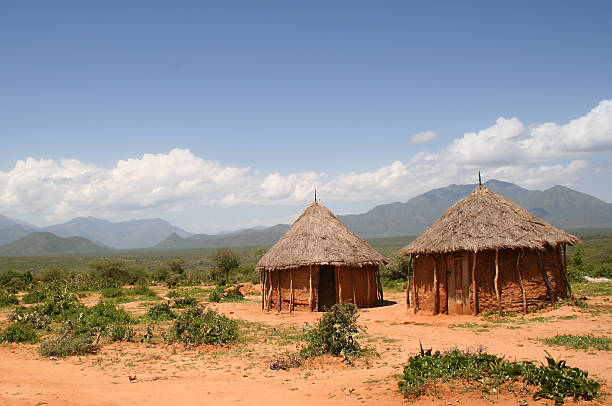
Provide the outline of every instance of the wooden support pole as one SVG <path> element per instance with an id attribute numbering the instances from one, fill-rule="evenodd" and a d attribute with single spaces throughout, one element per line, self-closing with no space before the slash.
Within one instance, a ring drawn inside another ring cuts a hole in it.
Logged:
<path id="1" fill-rule="evenodd" d="M 438 313 L 439 313 L 439 287 L 438 272 L 438 268 L 437 266 L 438 258 L 434 256 L 433 284 L 434 296 L 432 310 L 432 314 L 434 315 Z"/>
<path id="2" fill-rule="evenodd" d="M 355 269 L 353 268 L 351 268 L 351 278 L 352 296 L 352 301 L 355 306 L 357 306 L 356 296 L 355 285 Z"/>
<path id="3" fill-rule="evenodd" d="M 497 299 L 499 316 L 501 317 L 502 311 L 502 306 L 501 297 L 499 289 L 499 265 L 498 254 L 498 250 L 495 250 L 495 272 L 494 285 Z"/>
<path id="4" fill-rule="evenodd" d="M 369 265 L 366 269 L 367 285 L 367 296 L 366 294 L 367 300 L 367 306 L 372 306 L 373 302 L 371 298 L 371 278 L 370 267 Z"/>
<path id="5" fill-rule="evenodd" d="M 289 270 L 290 282 L 290 303 L 289 308 L 290 312 L 293 312 L 294 308 L 294 299 L 293 280 L 292 276 L 293 270 L 291 269 Z"/>
<path id="6" fill-rule="evenodd" d="M 415 258 L 413 264 L 413 288 L 414 292 L 413 299 L 414 300 L 413 311 L 415 314 L 417 313 L 419 304 L 418 303 L 418 292 L 416 278 L 416 274 L 418 263 L 418 256 L 415 256 Z"/>
<path id="7" fill-rule="evenodd" d="M 563 273 L 567 287 L 568 294 L 570 298 L 573 296 L 570 283 L 567 272 L 566 255 L 566 245 L 562 244 L 563 248 L 561 254 L 561 245 L 558 246 L 559 255 L 561 260 L 562 268 Z"/>
<path id="8" fill-rule="evenodd" d="M 411 289 L 410 291 L 411 286 L 412 274 L 411 276 L 413 256 L 411 255 L 410 254 L 409 260 L 408 273 L 407 278 L 406 299 L 406 303 L 408 308 L 412 307 L 411 306 L 411 299 L 410 301 Z"/>
<path id="9" fill-rule="evenodd" d="M 338 295 L 339 303 L 342 303 L 344 299 L 342 290 L 341 275 L 341 270 L 339 269 L 337 269 L 337 276 L 339 277 L 336 281 L 336 282 L 338 286 Z"/>
<path id="10" fill-rule="evenodd" d="M 340 287 L 339 274 L 336 266 L 334 266 L 333 269 L 334 269 L 335 291 L 335 301 L 336 303 L 340 303 Z M 321 272 L 321 270 L 318 271 Z"/>
<path id="11" fill-rule="evenodd" d="M 524 287 L 520 270 L 520 265 L 521 257 L 523 254 L 523 250 L 521 250 L 518 255 L 517 258 L 516 267 L 518 278 L 518 280 L 522 295 L 523 307 L 523 315 L 527 314 L 528 310 L 527 306 L 526 295 Z"/>
<path id="12" fill-rule="evenodd" d="M 309 309 L 312 313 L 313 309 L 313 291 L 312 272 L 312 265 L 309 265 Z"/>
<path id="13" fill-rule="evenodd" d="M 476 249 L 473 254 L 472 275 L 473 297 L 473 314 L 476 315 L 478 314 L 478 296 L 477 281 L 476 277 L 477 259 L 477 249 Z"/>
<path id="14" fill-rule="evenodd" d="M 383 303 L 384 301 L 384 295 L 381 281 L 380 276 L 380 271 L 378 267 L 377 267 L 376 271 L 378 287 L 379 291 L 380 298 L 380 302 Z"/>
<path id="15" fill-rule="evenodd" d="M 268 284 L 267 303 L 267 309 L 269 312 L 271 308 L 272 294 L 272 288 L 273 290 L 272 281 L 272 272 L 270 269 L 268 272 L 268 279 L 267 286 Z"/>
<path id="16" fill-rule="evenodd" d="M 539 262 L 539 268 L 540 272 L 542 275 L 546 285 L 548 292 L 549 297 L 551 304 L 555 305 L 556 299 L 550 280 L 546 271 L 543 258 L 541 253 L 540 250 L 537 250 Z"/>
<path id="17" fill-rule="evenodd" d="M 261 310 L 264 311 L 265 301 L 265 297 L 264 278 L 264 272 L 262 269 L 260 272 L 260 282 L 261 302 Z"/>
<path id="18" fill-rule="evenodd" d="M 281 287 L 281 270 L 279 270 L 277 271 L 278 275 L 277 284 L 278 304 L 278 311 L 281 312 L 282 312 L 282 306 Z"/>

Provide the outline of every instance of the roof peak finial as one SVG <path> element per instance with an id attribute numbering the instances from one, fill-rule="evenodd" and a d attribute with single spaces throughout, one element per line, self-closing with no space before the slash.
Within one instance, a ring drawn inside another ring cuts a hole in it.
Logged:
<path id="1" fill-rule="evenodd" d="M 480 190 L 482 188 L 481 177 L 480 171 L 478 171 L 478 186 Z"/>
<path id="2" fill-rule="evenodd" d="M 314 202 L 318 201 L 317 200 L 316 186 L 314 189 Z"/>

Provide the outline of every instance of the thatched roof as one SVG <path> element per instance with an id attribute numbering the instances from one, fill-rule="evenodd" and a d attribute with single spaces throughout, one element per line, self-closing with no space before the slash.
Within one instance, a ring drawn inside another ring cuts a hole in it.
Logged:
<path id="1" fill-rule="evenodd" d="M 362 239 L 351 231 L 324 206 L 313 202 L 293 224 L 284 236 L 261 258 L 256 267 L 257 270 L 269 270 L 294 268 L 305 265 L 329 265 L 344 266 L 383 265 L 388 263 L 387 259 Z"/>
<path id="2" fill-rule="evenodd" d="M 410 244 L 401 250 L 402 255 L 445 253 L 450 252 L 501 249 L 513 249 L 520 248 L 543 249 L 548 246 L 553 247 L 561 243 L 574 244 L 580 240 L 576 237 L 557 228 L 534 216 L 526 210 L 503 196 L 490 191 L 487 187 L 480 187 L 456 203 L 450 208 L 420 236 Z"/>

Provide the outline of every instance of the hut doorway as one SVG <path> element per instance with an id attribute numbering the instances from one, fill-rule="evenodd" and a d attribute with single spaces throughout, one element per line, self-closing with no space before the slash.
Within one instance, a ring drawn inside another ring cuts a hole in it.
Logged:
<path id="1" fill-rule="evenodd" d="M 335 271 L 334 266 L 328 265 L 321 265 L 319 268 L 318 299 L 318 311 L 325 311 L 330 309 L 336 302 L 336 288 Z"/>
<path id="2" fill-rule="evenodd" d="M 446 273 L 447 287 L 447 304 L 448 314 L 471 314 L 469 299 L 469 292 L 471 281 L 471 275 L 468 266 L 468 259 L 466 254 L 451 255 L 447 257 L 447 269 Z"/>

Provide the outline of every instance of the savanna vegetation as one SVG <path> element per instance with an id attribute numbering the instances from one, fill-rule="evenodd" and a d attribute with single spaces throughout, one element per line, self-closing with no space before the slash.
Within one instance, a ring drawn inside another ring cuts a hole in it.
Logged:
<path id="1" fill-rule="evenodd" d="M 355 368 L 362 368 L 359 359 L 377 357 L 376 346 L 364 345 L 379 342 L 385 348 L 394 338 L 371 335 L 357 319 L 363 313 L 350 304 L 335 305 L 315 322 L 303 328 L 291 326 L 273 326 L 245 321 L 217 310 L 217 304 L 246 301 L 253 307 L 259 306 L 258 296 L 245 297 L 239 288 L 241 283 L 259 283 L 259 275 L 253 268 L 266 249 L 251 247 L 159 252 L 127 252 L 112 258 L 102 257 L 0 258 L 0 310 L 7 318 L 0 326 L 0 342 L 34 344 L 41 356 L 54 358 L 97 353 L 111 343 L 131 342 L 151 345 L 168 344 L 191 348 L 199 346 L 236 346 L 244 353 L 249 345 L 273 345 L 280 355 L 270 364 L 270 369 L 285 369 L 301 365 L 304 360 L 330 355 L 346 361 Z M 548 357 L 544 364 L 524 361 L 516 362 L 482 351 L 450 350 L 438 352 L 428 351 L 403 356 L 406 362 L 396 366 L 400 392 L 409 399 L 434 393 L 439 385 L 460 382 L 462 386 L 488 395 L 509 390 L 519 396 L 527 394 L 535 399 L 551 399 L 558 404 L 569 398 L 589 400 L 599 395 L 600 383 L 585 371 L 567 366 L 566 362 Z M 572 305 L 580 312 L 586 312 L 592 317 L 609 313 L 609 308 L 592 303 L 592 298 L 612 296 L 612 283 L 586 283 L 583 276 L 612 278 L 612 235 L 581 235 L 582 243 L 576 247 L 567 247 L 568 269 L 577 299 Z M 405 289 L 408 273 L 408 260 L 397 252 L 409 239 L 393 237 L 368 241 L 390 259 L 390 264 L 381 268 L 381 281 L 386 292 L 399 294 Z M 448 331 L 467 329 L 484 335 L 496 329 L 517 329 L 537 323 L 576 319 L 577 315 L 555 317 L 532 315 L 527 319 L 516 314 L 484 315 L 478 321 L 448 325 Z M 573 335 L 560 332 L 556 336 L 536 340 L 551 348 L 587 351 L 610 351 L 610 337 L 587 334 Z M 138 314 L 126 309 L 143 309 Z"/>

